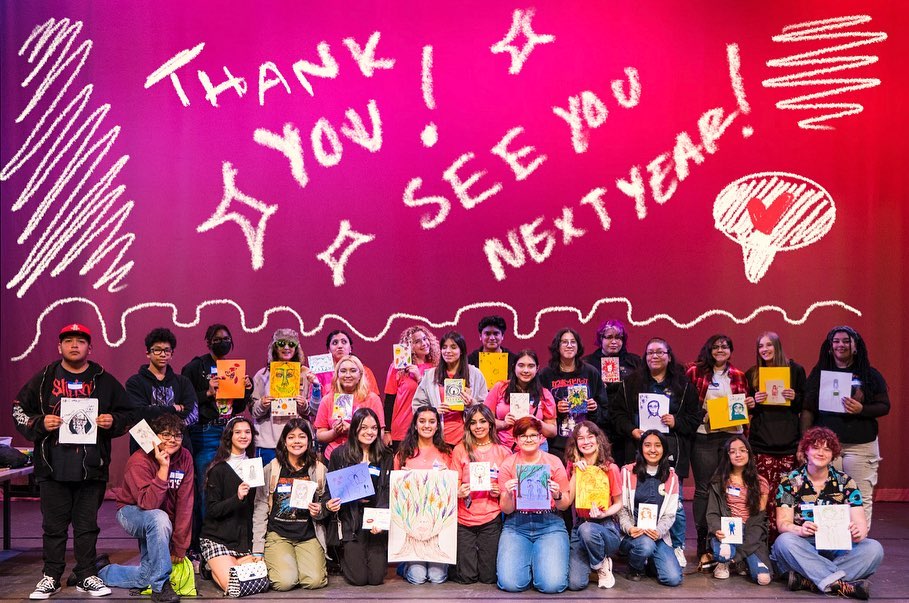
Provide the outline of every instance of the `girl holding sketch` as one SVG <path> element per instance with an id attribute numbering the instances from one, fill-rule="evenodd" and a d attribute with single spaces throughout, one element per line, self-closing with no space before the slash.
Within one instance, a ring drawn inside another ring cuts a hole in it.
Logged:
<path id="1" fill-rule="evenodd" d="M 451 447 L 443 440 L 439 412 L 434 406 L 425 405 L 415 409 L 411 424 L 394 459 L 394 469 L 423 469 L 448 470 L 451 465 Z M 424 562 L 407 562 L 399 565 L 397 572 L 412 584 L 421 584 L 427 581 L 434 583 L 443 583 L 447 579 L 448 565 L 444 563 Z"/>
<path id="2" fill-rule="evenodd" d="M 451 577 L 454 581 L 464 584 L 477 583 L 496 584 L 496 559 L 502 526 L 499 498 L 498 474 L 503 462 L 511 453 L 509 449 L 499 444 L 492 410 L 479 403 L 464 410 L 464 440 L 456 446 L 452 455 L 452 468 L 459 472 L 458 509 L 457 564 Z"/>
<path id="3" fill-rule="evenodd" d="M 399 340 L 400 345 L 408 347 L 410 354 L 410 363 L 405 367 L 397 367 L 393 360 L 388 371 L 384 391 L 385 424 L 389 426 L 393 449 L 396 451 L 408 430 L 413 416 L 412 400 L 425 371 L 439 364 L 440 352 L 438 340 L 428 331 L 418 325 L 403 330 Z"/>
<path id="4" fill-rule="evenodd" d="M 577 424 L 569 439 L 566 453 L 570 478 L 570 498 L 574 500 L 576 520 L 570 538 L 569 579 L 569 590 L 580 590 L 586 588 L 591 570 L 597 571 L 599 588 L 612 588 L 615 584 L 612 557 L 618 550 L 621 538 L 615 519 L 622 506 L 622 484 L 619 469 L 612 459 L 610 443 L 602 430 L 589 420 Z M 587 493 L 587 474 L 592 478 L 599 477 L 596 492 Z"/>
<path id="5" fill-rule="evenodd" d="M 309 590 L 327 586 L 325 529 L 320 521 L 340 506 L 333 501 L 329 501 L 325 478 L 326 470 L 319 458 L 310 424 L 304 419 L 295 416 L 284 425 L 276 447 L 276 458 L 264 467 L 265 486 L 256 490 L 253 520 L 253 555 L 264 558 L 272 588 L 279 591 L 287 591 L 298 585 Z M 306 492 L 299 494 L 303 501 L 295 499 L 295 490 Z"/>
<path id="6" fill-rule="evenodd" d="M 370 391 L 362 362 L 355 356 L 345 356 L 336 364 L 331 389 L 322 398 L 314 424 L 319 442 L 325 445 L 325 458 L 330 459 L 332 452 L 343 442 L 347 440 L 353 412 L 362 407 L 369 407 L 378 415 L 384 417 L 382 402 L 376 394 Z M 384 420 L 380 424 L 380 430 L 384 430 Z"/>
<path id="7" fill-rule="evenodd" d="M 341 567 L 345 581 L 355 586 L 383 584 L 387 568 L 387 531 L 374 527 L 368 530 L 364 528 L 364 508 L 389 508 L 389 483 L 393 460 L 390 451 L 384 445 L 380 436 L 380 415 L 369 407 L 361 407 L 353 413 L 347 440 L 333 451 L 329 464 L 329 470 L 334 471 L 362 463 L 367 463 L 375 494 L 369 498 L 342 504 L 337 514 L 342 552 Z M 330 529 L 337 530 L 337 526 L 331 522 Z"/>
<path id="8" fill-rule="evenodd" d="M 563 592 L 568 586 L 569 541 L 565 523 L 559 513 L 569 508 L 571 503 L 569 483 L 565 469 L 559 458 L 540 449 L 542 437 L 542 423 L 537 419 L 529 416 L 516 420 L 513 431 L 518 447 L 517 452 L 505 459 L 499 473 L 500 505 L 505 518 L 497 556 L 497 582 L 500 589 L 511 592 L 521 592 L 533 586 L 538 591 L 549 594 Z M 545 465 L 548 479 L 541 484 L 521 484 L 536 493 L 543 489 L 547 500 L 540 509 L 534 504 L 532 510 L 522 510 L 519 499 L 519 470 L 524 467 L 538 468 Z"/>
<path id="9" fill-rule="evenodd" d="M 713 572 L 715 578 L 726 579 L 730 576 L 729 563 L 733 560 L 746 563 L 751 578 L 761 585 L 768 585 L 772 579 L 768 545 L 767 518 L 765 512 L 770 487 L 768 481 L 758 474 L 751 446 L 743 436 L 736 435 L 730 438 L 724 446 L 724 454 L 710 484 L 708 496 L 707 521 L 711 536 L 711 549 L 717 564 Z M 732 522 L 731 527 L 722 520 L 737 517 L 742 523 Z M 739 544 L 723 543 L 726 539 L 735 541 Z M 733 534 L 737 527 L 741 533 Z"/>
<path id="10" fill-rule="evenodd" d="M 643 578 L 646 565 L 649 561 L 653 562 L 659 583 L 668 586 L 679 586 L 682 581 L 681 567 L 673 551 L 669 531 L 675 522 L 679 495 L 679 482 L 669 462 L 666 437 L 658 430 L 647 430 L 640 437 L 635 463 L 626 465 L 622 468 L 622 507 L 619 513 L 619 524 L 624 535 L 619 550 L 628 556 L 629 572 L 627 578 L 632 581 L 639 581 Z M 649 514 L 654 515 L 655 522 L 648 524 L 642 520 Z M 656 513 L 651 512 L 655 506 Z"/>
<path id="11" fill-rule="evenodd" d="M 496 430 L 500 443 L 510 450 L 514 449 L 515 441 L 512 431 L 515 422 L 521 415 L 515 415 L 511 403 L 511 394 L 527 394 L 529 399 L 528 413 L 542 422 L 542 432 L 545 439 L 556 436 L 556 405 L 550 391 L 542 386 L 538 375 L 539 361 L 535 352 L 528 348 L 517 353 L 512 378 L 508 381 L 501 381 L 492 388 L 486 398 L 485 403 L 494 413 Z M 541 446 L 547 446 L 544 439 Z"/>
<path id="12" fill-rule="evenodd" d="M 754 397 L 756 404 L 751 410 L 751 420 L 748 440 L 753 452 L 758 474 L 768 481 L 772 493 L 776 493 L 782 475 L 792 470 L 796 464 L 795 453 L 800 436 L 800 415 L 802 411 L 806 384 L 805 369 L 785 355 L 779 336 L 774 332 L 764 332 L 758 338 L 756 346 L 757 363 L 746 372 L 749 395 Z M 761 390 L 761 368 L 768 369 L 779 369 L 788 370 L 790 387 L 783 387 L 774 379 L 768 380 L 765 389 Z M 773 497 L 768 500 L 766 510 L 769 527 L 769 543 L 773 543 L 777 535 L 775 520 L 775 503 Z M 772 399 L 767 390 L 776 386 L 778 390 L 777 400 Z"/>
<path id="13" fill-rule="evenodd" d="M 467 363 L 467 345 L 462 335 L 454 331 L 449 331 L 442 336 L 440 346 L 441 362 L 437 367 L 431 368 L 424 373 L 412 402 L 413 409 L 427 404 L 435 407 L 440 411 L 443 424 L 443 439 L 451 446 L 457 445 L 464 438 L 464 409 L 485 401 L 488 391 L 484 376 L 477 367 Z M 449 406 L 445 382 L 450 379 L 461 379 L 463 384 L 455 409 Z"/>

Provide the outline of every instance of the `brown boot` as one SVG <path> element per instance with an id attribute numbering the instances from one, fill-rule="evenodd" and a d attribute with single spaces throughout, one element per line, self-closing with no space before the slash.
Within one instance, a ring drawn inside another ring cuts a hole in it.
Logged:
<path id="1" fill-rule="evenodd" d="M 831 584 L 830 592 L 839 596 L 864 600 L 868 600 L 870 596 L 870 583 L 866 580 L 847 581 L 839 580 Z"/>
<path id="2" fill-rule="evenodd" d="M 791 591 L 807 590 L 818 594 L 819 590 L 815 584 L 811 581 L 794 571 L 790 571 L 788 574 L 787 587 Z"/>

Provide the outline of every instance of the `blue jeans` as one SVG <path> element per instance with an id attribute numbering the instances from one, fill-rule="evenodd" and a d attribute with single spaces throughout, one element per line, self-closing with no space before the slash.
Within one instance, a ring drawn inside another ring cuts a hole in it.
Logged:
<path id="1" fill-rule="evenodd" d="M 883 549 L 877 541 L 867 538 L 857 543 L 853 543 L 852 551 L 817 551 L 813 537 L 805 538 L 792 533 L 782 533 L 777 539 L 772 548 L 772 558 L 782 572 L 794 571 L 810 580 L 822 591 L 826 591 L 830 585 L 838 580 L 852 581 L 868 577 L 875 572 L 883 559 Z"/>
<path id="2" fill-rule="evenodd" d="M 442 563 L 416 562 L 402 563 L 399 567 L 399 572 L 410 584 L 422 584 L 428 581 L 437 584 L 443 583 L 447 580 L 448 568 L 448 564 Z"/>
<path id="3" fill-rule="evenodd" d="M 770 574 L 771 570 L 764 563 L 754 552 L 745 557 L 745 561 L 748 565 L 750 577 L 757 582 L 759 574 L 764 573 Z M 720 554 L 721 543 L 715 537 L 711 539 L 711 546 L 714 559 L 720 563 L 727 563 L 733 560 L 736 554 L 736 545 L 729 544 L 730 552 L 729 557 L 725 557 Z"/>
<path id="4" fill-rule="evenodd" d="M 612 557 L 618 550 L 621 540 L 618 529 L 614 521 L 610 519 L 600 523 L 593 521 L 587 521 L 576 526 L 572 531 L 570 539 L 569 573 L 568 584 L 569 590 L 581 590 L 588 586 L 590 571 L 599 569 L 607 558 Z"/>
<path id="5" fill-rule="evenodd" d="M 215 456 L 225 426 L 207 424 L 203 425 L 195 424 L 188 429 L 194 452 L 193 458 L 195 475 L 193 515 L 192 541 L 191 547 L 199 552 L 199 534 L 201 529 L 205 506 L 204 493 L 205 474 L 208 466 Z"/>
<path id="6" fill-rule="evenodd" d="M 679 485 L 680 494 L 678 507 L 675 521 L 670 529 L 670 536 L 673 548 L 677 548 L 684 547 L 685 542 L 686 526 L 687 528 L 686 514 L 681 495 L 681 479 Z"/>
<path id="7" fill-rule="evenodd" d="M 275 449 L 271 448 L 257 448 L 256 450 L 257 456 L 263 459 L 263 466 L 267 466 L 270 462 L 276 458 L 276 453 Z"/>
<path id="8" fill-rule="evenodd" d="M 528 589 L 532 582 L 535 589 L 544 593 L 561 593 L 568 587 L 569 538 L 564 520 L 558 513 L 535 514 L 514 512 L 506 517 L 499 543 L 497 558 L 498 588 L 511 592 L 521 592 Z"/>
<path id="9" fill-rule="evenodd" d="M 643 573 L 648 560 L 652 560 L 657 573 L 657 578 L 660 583 L 667 586 L 679 586 L 682 581 L 682 573 L 681 568 L 672 548 L 662 540 L 655 541 L 648 536 L 642 535 L 635 538 L 628 536 L 624 537 L 619 548 L 620 552 L 628 556 L 628 563 L 633 570 Z"/>
<path id="10" fill-rule="evenodd" d="M 130 566 L 111 564 L 104 567 L 97 573 L 107 585 L 124 588 L 145 588 L 150 586 L 153 592 L 160 592 L 164 584 L 170 577 L 172 569 L 170 543 L 173 528 L 167 513 L 159 509 L 143 510 L 133 504 L 121 508 L 117 513 L 118 521 L 125 531 L 138 539 L 140 554 L 140 566 Z"/>

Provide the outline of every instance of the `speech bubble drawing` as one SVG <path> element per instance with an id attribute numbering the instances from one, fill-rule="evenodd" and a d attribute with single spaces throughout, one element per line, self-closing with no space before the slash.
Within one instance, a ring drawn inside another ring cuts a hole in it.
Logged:
<path id="1" fill-rule="evenodd" d="M 778 252 L 799 249 L 820 240 L 831 229 L 836 217 L 835 203 L 830 193 L 817 183 L 800 175 L 783 172 L 762 172 L 744 176 L 727 185 L 716 198 L 713 210 L 715 228 L 742 247 L 746 279 L 756 284 L 766 273 Z"/>

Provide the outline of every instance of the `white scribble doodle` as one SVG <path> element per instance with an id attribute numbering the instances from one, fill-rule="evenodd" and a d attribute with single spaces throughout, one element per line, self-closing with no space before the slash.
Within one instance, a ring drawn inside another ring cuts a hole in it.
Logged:
<path id="1" fill-rule="evenodd" d="M 550 306 L 536 312 L 532 330 L 524 332 L 520 329 L 518 311 L 508 303 L 497 301 L 476 302 L 459 308 L 451 320 L 439 322 L 418 314 L 397 312 L 390 315 L 382 329 L 375 334 L 368 334 L 358 329 L 345 317 L 335 314 L 323 314 L 314 328 L 308 330 L 298 312 L 289 306 L 276 306 L 265 311 L 258 326 L 247 324 L 247 317 L 241 305 L 232 299 L 217 299 L 203 301 L 196 306 L 193 319 L 188 322 L 179 321 L 177 305 L 170 302 L 145 302 L 129 307 L 120 314 L 120 338 L 112 339 L 98 304 L 84 297 L 71 297 L 57 300 L 45 308 L 36 320 L 34 338 L 28 347 L 19 355 L 11 358 L 12 361 L 22 361 L 36 348 L 42 334 L 42 326 L 46 317 L 62 306 L 77 303 L 91 307 L 96 314 L 105 344 L 113 348 L 121 346 L 127 339 L 127 319 L 131 314 L 147 309 L 170 309 L 172 323 L 178 328 L 194 328 L 201 324 L 202 311 L 211 306 L 231 306 L 238 312 L 242 331 L 252 334 L 260 332 L 267 328 L 271 315 L 286 312 L 295 318 L 300 334 L 307 338 L 322 331 L 327 321 L 340 321 L 357 337 L 369 342 L 378 342 L 388 334 L 396 320 L 417 321 L 437 330 L 458 325 L 463 314 L 480 310 L 505 310 L 511 314 L 515 338 L 529 340 L 538 334 L 543 316 L 563 312 L 575 315 L 580 324 L 588 324 L 603 305 L 618 303 L 626 305 L 626 322 L 633 326 L 647 326 L 660 320 L 665 320 L 680 329 L 689 329 L 714 316 L 724 317 L 738 324 L 747 324 L 764 312 L 778 312 L 786 323 L 793 325 L 803 325 L 815 310 L 823 308 L 838 308 L 862 317 L 861 311 L 839 300 L 817 301 L 808 306 L 800 317 L 793 319 L 785 309 L 774 305 L 765 305 L 755 308 L 748 316 L 740 317 L 721 309 L 709 310 L 688 321 L 681 321 L 663 312 L 644 319 L 634 319 L 632 302 L 626 297 L 599 298 L 586 314 L 574 306 Z M 224 321 L 223 314 L 219 314 L 219 320 Z"/>
<path id="2" fill-rule="evenodd" d="M 534 15 L 534 9 L 521 10 L 515 9 L 511 26 L 503 39 L 490 47 L 492 54 L 509 53 L 511 57 L 511 61 L 509 69 L 509 74 L 515 75 L 519 73 L 535 46 L 555 42 L 555 36 L 550 34 L 538 34 L 532 29 L 531 21 Z M 522 33 L 526 39 L 522 47 L 518 47 L 513 44 L 518 37 Z"/>
<path id="3" fill-rule="evenodd" d="M 720 192 L 714 204 L 713 213 L 716 228 L 742 247 L 746 278 L 756 284 L 767 272 L 777 252 L 799 249 L 817 241 L 829 231 L 835 221 L 836 211 L 833 198 L 822 186 L 802 176 L 783 172 L 764 172 L 744 176 L 731 183 Z"/>
<path id="4" fill-rule="evenodd" d="M 81 21 L 49 19 L 35 28 L 19 50 L 19 57 L 28 53 L 27 63 L 36 65 L 21 83 L 23 89 L 39 82 L 30 100 L 14 122 L 22 123 L 46 95 L 55 95 L 20 148 L 0 171 L 0 180 L 8 180 L 32 159 L 38 161 L 29 180 L 11 207 L 12 212 L 21 211 L 34 197 L 41 198 L 16 242 L 22 246 L 31 239 L 43 221 L 47 222 L 17 273 L 5 286 L 9 289 L 17 287 L 16 294 L 20 299 L 49 268 L 52 276 L 59 275 L 82 255 L 93 242 L 98 242 L 78 272 L 83 277 L 113 254 L 105 271 L 92 285 L 96 290 L 107 284 L 108 292 L 118 292 L 126 286 L 122 282 L 135 263 L 124 259 L 135 238 L 134 234 L 121 231 L 135 204 L 131 201 L 120 202 L 126 188 L 114 182 L 130 157 L 122 154 L 101 176 L 93 176 L 117 140 L 121 128 L 117 124 L 101 134 L 101 128 L 112 107 L 104 103 L 88 116 L 84 115 L 95 86 L 87 83 L 77 94 L 67 94 L 88 59 L 93 45 L 91 40 L 78 41 L 83 25 Z"/>
<path id="5" fill-rule="evenodd" d="M 781 34 L 772 37 L 773 41 L 785 43 L 825 40 L 835 41 L 834 45 L 767 61 L 767 67 L 784 68 L 810 67 L 806 70 L 764 80 L 763 87 L 771 88 L 834 86 L 834 88 L 811 93 L 783 100 L 775 105 L 780 110 L 819 110 L 821 114 L 800 120 L 798 124 L 801 129 L 830 130 L 834 127 L 822 123 L 862 112 L 864 108 L 860 103 L 838 102 L 816 102 L 822 99 L 878 86 L 882 81 L 877 78 L 845 78 L 823 77 L 827 74 L 859 68 L 876 63 L 879 57 L 872 55 L 850 55 L 834 54 L 861 46 L 878 43 L 887 39 L 886 32 L 852 31 L 835 31 L 853 27 L 872 21 L 869 15 L 853 15 L 799 23 L 784 27 Z M 843 43 L 839 41 L 849 38 L 854 40 Z"/>
<path id="6" fill-rule="evenodd" d="M 741 61 L 738 44 L 727 44 L 727 61 L 729 65 L 729 72 L 731 84 L 739 107 L 743 114 L 750 114 L 750 107 L 745 92 L 743 79 L 741 75 Z"/>
<path id="7" fill-rule="evenodd" d="M 434 110 L 436 106 L 433 90 L 433 79 L 432 75 L 433 57 L 433 46 L 427 45 L 422 48 L 421 71 L 421 89 L 424 102 L 429 110 Z M 430 148 L 438 142 L 438 129 L 434 122 L 430 122 L 421 133 L 421 141 L 425 147 Z"/>
<path id="8" fill-rule="evenodd" d="M 204 48 L 205 43 L 201 43 L 190 49 L 185 49 L 179 52 L 163 64 L 157 69 L 147 76 L 144 86 L 146 90 L 160 81 L 165 77 L 169 77 L 182 105 L 187 108 L 191 103 L 184 89 L 176 72 L 176 70 L 186 65 L 198 56 Z"/>
<path id="9" fill-rule="evenodd" d="M 224 185 L 224 194 L 220 203 L 211 216 L 202 224 L 197 227 L 196 231 L 200 233 L 206 232 L 227 222 L 232 221 L 239 225 L 244 235 L 251 254 L 251 262 L 254 270 L 258 270 L 264 266 L 264 256 L 263 249 L 267 219 L 278 210 L 278 205 L 269 205 L 245 194 L 237 189 L 235 181 L 238 172 L 230 162 L 224 161 L 222 167 L 222 173 Z M 246 206 L 261 214 L 254 228 L 251 221 L 236 211 L 227 211 L 234 201 Z"/>
<path id="10" fill-rule="evenodd" d="M 351 229 L 349 220 L 341 220 L 339 231 L 335 239 L 327 249 L 317 255 L 317 259 L 326 263 L 332 269 L 333 285 L 337 287 L 345 284 L 344 271 L 347 262 L 352 254 L 358 247 L 375 239 L 375 235 L 360 233 Z M 351 240 L 339 257 L 334 255 L 345 243 L 347 239 Z"/>

